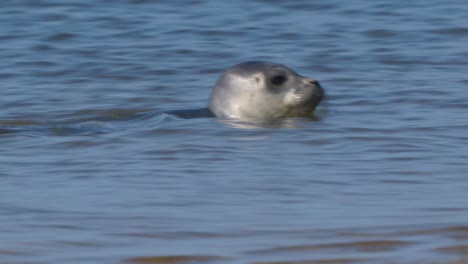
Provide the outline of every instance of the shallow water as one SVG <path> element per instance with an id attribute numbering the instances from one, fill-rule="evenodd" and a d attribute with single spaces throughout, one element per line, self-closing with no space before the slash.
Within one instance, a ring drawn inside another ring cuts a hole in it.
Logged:
<path id="1" fill-rule="evenodd" d="M 330 1 L 323 3 L 304 1 L 129 1 L 19 1 L 0 2 L 0 259 L 0 263 L 347 263 L 468 263 L 468 153 L 467 142 L 468 28 L 466 24 L 467 4 L 462 1 Z M 213 118 L 184 119 L 166 113 L 173 110 L 204 107 L 217 77 L 223 69 L 244 60 L 270 60 L 288 65 L 301 74 L 319 80 L 326 90 L 326 98 L 317 111 L 317 119 L 289 119 L 263 124 L 225 121 Z"/>

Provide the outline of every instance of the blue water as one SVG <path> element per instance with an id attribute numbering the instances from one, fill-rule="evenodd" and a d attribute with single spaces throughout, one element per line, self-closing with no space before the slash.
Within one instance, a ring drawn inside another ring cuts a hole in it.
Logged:
<path id="1" fill-rule="evenodd" d="M 319 263 L 468 263 L 468 149 L 467 145 L 468 73 L 468 5 L 463 1 L 261 1 L 95 1 L 13 0 L 0 2 L 0 263 L 250 263 L 254 264 Z M 206 118 L 183 119 L 167 113 L 173 110 L 205 107 L 210 93 L 220 73 L 230 66 L 246 60 L 269 60 L 287 65 L 302 75 L 319 80 L 326 92 L 326 98 L 317 110 L 317 120 L 290 118 L 265 125 Z"/>

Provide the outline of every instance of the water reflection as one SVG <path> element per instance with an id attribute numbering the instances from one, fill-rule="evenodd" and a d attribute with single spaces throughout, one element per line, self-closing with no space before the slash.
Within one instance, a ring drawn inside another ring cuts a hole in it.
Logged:
<path id="1" fill-rule="evenodd" d="M 316 116 L 312 116 L 307 118 L 303 117 L 299 118 L 285 118 L 269 120 L 245 120 L 223 119 L 218 119 L 217 121 L 229 127 L 243 129 L 259 129 L 282 128 L 299 128 L 304 127 L 310 122 L 319 121 L 320 117 Z"/>

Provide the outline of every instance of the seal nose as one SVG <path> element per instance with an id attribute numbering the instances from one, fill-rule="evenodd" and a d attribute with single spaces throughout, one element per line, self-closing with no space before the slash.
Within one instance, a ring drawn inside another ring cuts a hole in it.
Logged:
<path id="1" fill-rule="evenodd" d="M 322 98 L 324 95 L 324 90 L 320 83 L 316 80 L 307 78 L 307 83 L 314 85 L 317 89 L 316 94 L 316 96 Z"/>
<path id="2" fill-rule="evenodd" d="M 319 87 L 321 87 L 320 83 L 316 80 L 312 79 L 308 79 L 308 81 L 309 83 Z"/>

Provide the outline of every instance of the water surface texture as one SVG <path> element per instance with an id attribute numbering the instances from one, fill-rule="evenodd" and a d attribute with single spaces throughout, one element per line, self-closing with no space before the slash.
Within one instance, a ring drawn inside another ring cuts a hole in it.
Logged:
<path id="1" fill-rule="evenodd" d="M 85 263 L 240 263 L 259 264 L 340 263 L 468 263 L 468 44 L 468 6 L 465 1 L 266 1 L 196 1 L 13 0 L 0 2 L 0 264 Z M 326 91 L 326 98 L 317 111 L 317 119 L 292 118 L 266 123 L 228 122 L 214 118 L 185 119 L 167 113 L 173 110 L 205 107 L 212 87 L 223 69 L 245 60 L 267 60 L 286 64 L 301 74 L 319 80 Z"/>

